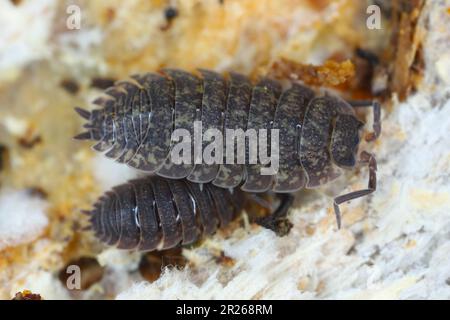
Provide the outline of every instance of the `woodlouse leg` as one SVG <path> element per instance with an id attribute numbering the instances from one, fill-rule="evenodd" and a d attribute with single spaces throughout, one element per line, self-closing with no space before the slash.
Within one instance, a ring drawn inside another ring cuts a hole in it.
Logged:
<path id="1" fill-rule="evenodd" d="M 365 151 L 363 151 L 360 156 L 360 163 L 364 164 L 368 164 L 369 172 L 369 178 L 368 185 L 367 189 L 363 189 L 339 196 L 334 199 L 334 209 L 336 217 L 337 223 L 339 230 L 341 227 L 341 215 L 339 205 L 345 202 L 361 197 L 368 195 L 372 193 L 376 190 L 376 185 L 377 181 L 376 176 L 377 165 L 375 157 L 371 154 Z"/>
<path id="2" fill-rule="evenodd" d="M 348 101 L 348 102 L 351 106 L 355 108 L 362 107 L 372 107 L 373 109 L 373 132 L 369 134 L 366 138 L 366 141 L 369 142 L 376 140 L 379 136 L 381 132 L 381 107 L 379 102 L 377 101 Z"/>
<path id="3" fill-rule="evenodd" d="M 253 202 L 254 202 L 261 207 L 268 210 L 272 211 L 273 209 L 273 207 L 270 201 L 268 201 L 260 196 L 260 194 L 256 193 L 247 193 L 247 197 Z"/>
<path id="4" fill-rule="evenodd" d="M 280 204 L 274 212 L 268 216 L 258 220 L 258 224 L 275 232 L 280 237 L 284 236 L 288 234 L 293 225 L 286 217 L 289 210 L 292 205 L 294 198 L 293 194 L 287 193 L 276 193 L 276 195 L 280 200 Z"/>

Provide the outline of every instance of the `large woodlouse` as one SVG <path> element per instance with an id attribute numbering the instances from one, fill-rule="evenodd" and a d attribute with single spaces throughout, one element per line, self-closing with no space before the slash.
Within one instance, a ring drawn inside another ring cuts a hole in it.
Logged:
<path id="1" fill-rule="evenodd" d="M 223 188 L 233 188 L 239 186 L 246 192 L 265 192 L 270 190 L 279 193 L 290 193 L 305 188 L 314 188 L 332 181 L 341 175 L 344 169 L 350 169 L 359 164 L 367 164 L 370 172 L 367 189 L 352 192 L 335 198 L 334 205 L 337 221 L 340 227 L 339 204 L 372 193 L 376 187 L 376 161 L 374 156 L 364 151 L 360 153 L 360 160 L 356 159 L 363 124 L 355 116 L 354 107 L 373 107 L 374 115 L 373 132 L 367 140 L 375 140 L 381 132 L 379 103 L 358 102 L 351 104 L 336 96 L 329 95 L 317 96 L 311 89 L 293 82 L 284 90 L 280 82 L 265 77 L 254 85 L 245 76 L 232 72 L 226 77 L 212 71 L 199 70 L 199 75 L 173 69 L 165 69 L 158 73 L 149 73 L 132 76 L 129 81 L 121 81 L 105 91 L 106 96 L 96 99 L 93 103 L 102 107 L 89 112 L 80 108 L 75 108 L 81 116 L 89 121 L 84 127 L 90 130 L 75 137 L 79 139 L 90 139 L 98 142 L 92 147 L 97 151 L 106 152 L 106 156 L 140 170 L 175 179 L 185 178 L 195 183 L 210 183 Z M 279 171 L 274 175 L 260 175 L 261 164 L 173 164 L 170 159 L 172 131 L 181 127 L 193 135 L 193 125 L 196 120 L 202 120 L 204 129 L 215 128 L 224 133 L 226 129 L 279 129 Z"/>
<path id="2" fill-rule="evenodd" d="M 135 249 L 148 251 L 155 250 L 169 249 L 181 244 L 185 245 L 193 243 L 203 235 L 211 235 L 219 228 L 227 225 L 240 213 L 246 196 L 240 189 L 225 189 L 214 186 L 210 183 L 204 184 L 197 184 L 184 180 L 174 180 L 153 176 L 143 178 L 134 180 L 125 184 L 115 187 L 104 195 L 96 202 L 92 211 L 85 212 L 90 215 L 91 227 L 100 240 L 110 245 L 114 245 L 122 249 Z"/>

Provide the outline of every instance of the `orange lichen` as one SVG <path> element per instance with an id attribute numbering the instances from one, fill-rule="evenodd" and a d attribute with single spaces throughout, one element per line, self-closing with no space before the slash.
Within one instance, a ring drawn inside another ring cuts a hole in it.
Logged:
<path id="1" fill-rule="evenodd" d="M 232 267 L 235 265 L 236 261 L 230 257 L 226 256 L 224 251 L 221 251 L 219 256 L 215 258 L 216 263 L 217 263 L 224 266 L 228 267 Z"/>
<path id="2" fill-rule="evenodd" d="M 334 87 L 345 83 L 355 76 L 355 68 L 352 62 L 349 60 L 342 62 L 338 62 L 330 60 L 326 61 L 323 65 L 317 66 L 309 64 L 303 64 L 281 58 L 283 59 L 274 63 L 269 73 L 269 74 L 275 78 L 289 78 L 295 80 L 302 80 L 306 85 L 321 86 L 327 86 Z"/>
<path id="3" fill-rule="evenodd" d="M 321 11 L 328 7 L 331 1 L 329 0 L 308 0 L 308 4 L 313 8 L 318 11 Z"/>
<path id="4" fill-rule="evenodd" d="M 113 8 L 109 7 L 105 9 L 104 14 L 105 19 L 107 23 L 111 23 L 114 19 L 116 16 L 116 10 Z"/>
<path id="5" fill-rule="evenodd" d="M 33 293 L 29 290 L 24 290 L 21 292 L 16 293 L 14 298 L 11 300 L 43 300 L 40 294 L 35 294 Z"/>

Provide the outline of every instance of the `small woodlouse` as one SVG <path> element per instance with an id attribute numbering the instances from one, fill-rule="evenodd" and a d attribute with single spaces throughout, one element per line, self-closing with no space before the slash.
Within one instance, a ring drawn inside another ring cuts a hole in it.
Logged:
<path id="1" fill-rule="evenodd" d="M 358 163 L 369 166 L 369 180 L 367 188 L 339 196 L 333 200 L 338 226 L 341 224 L 339 204 L 374 192 L 376 188 L 376 161 L 373 155 L 365 151 L 360 152 L 360 158 L 356 159 L 363 123 L 358 120 L 354 111 L 354 107 L 372 107 L 374 116 L 373 131 L 367 140 L 373 141 L 381 134 L 380 105 L 376 102 L 347 102 L 336 96 L 328 94 L 317 96 L 311 89 L 297 83 L 291 83 L 289 88 L 283 88 L 280 82 L 269 78 L 262 78 L 255 85 L 245 76 L 231 71 L 226 77 L 213 71 L 200 69 L 197 74 L 175 69 L 164 69 L 157 73 L 148 73 L 131 76 L 131 80 L 118 82 L 105 91 L 105 95 L 92 102 L 101 107 L 90 112 L 76 107 L 77 112 L 89 122 L 84 126 L 89 130 L 75 137 L 80 140 L 89 139 L 97 141 L 93 148 L 120 162 L 137 169 L 171 179 L 186 179 L 192 182 L 204 184 L 209 183 L 225 189 L 239 187 L 244 191 L 256 193 L 270 191 L 277 193 L 291 193 L 304 188 L 315 188 L 335 180 L 347 169 L 354 168 Z M 173 164 L 169 156 L 172 147 L 171 134 L 176 129 L 185 129 L 193 135 L 196 120 L 202 121 L 204 131 L 211 128 L 219 129 L 224 135 L 226 129 L 278 129 L 280 138 L 279 149 L 279 171 L 274 175 L 260 175 L 261 164 Z"/>
<path id="2" fill-rule="evenodd" d="M 155 176 L 151 176 L 131 181 L 125 184 L 115 187 L 110 191 L 106 193 L 96 202 L 92 211 L 85 211 L 90 217 L 91 227 L 99 239 L 109 245 L 114 245 L 122 249 L 134 249 L 147 251 L 169 249 L 181 244 L 186 245 L 195 242 L 203 235 L 211 235 L 220 227 L 228 225 L 242 210 L 245 198 L 245 194 L 239 189 L 227 189 L 216 187 L 210 183 L 204 184 L 197 184 L 184 180 L 173 180 Z"/>

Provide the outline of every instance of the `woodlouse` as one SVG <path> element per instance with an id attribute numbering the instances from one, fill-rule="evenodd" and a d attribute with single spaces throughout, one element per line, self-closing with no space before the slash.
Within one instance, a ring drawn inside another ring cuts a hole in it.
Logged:
<path id="1" fill-rule="evenodd" d="M 277 193 L 291 193 L 304 188 L 314 188 L 333 181 L 342 174 L 343 170 L 352 168 L 359 164 L 367 164 L 370 172 L 367 189 L 352 192 L 335 198 L 334 205 L 337 221 L 340 227 L 339 204 L 372 193 L 376 188 L 376 161 L 374 156 L 365 151 L 361 152 L 359 160 L 356 159 L 363 124 L 355 116 L 354 107 L 373 107 L 374 114 L 373 131 L 367 140 L 375 140 L 381 132 L 380 117 L 380 107 L 378 103 L 356 102 L 351 104 L 336 96 L 329 95 L 317 96 L 311 89 L 296 83 L 291 83 L 289 88 L 283 89 L 281 82 L 263 77 L 254 86 L 248 78 L 240 74 L 232 72 L 226 77 L 212 71 L 200 69 L 198 75 L 175 69 L 165 69 L 157 73 L 149 73 L 131 76 L 130 81 L 121 81 L 105 91 L 106 96 L 96 99 L 93 103 L 101 107 L 90 112 L 80 108 L 75 109 L 81 116 L 89 121 L 85 126 L 88 130 L 74 138 L 79 139 L 89 139 L 97 141 L 93 148 L 122 163 L 126 163 L 132 167 L 167 178 L 187 180 L 198 183 L 209 183 L 222 188 L 234 188 L 238 186 L 244 191 L 257 193 L 271 190 Z M 260 175 L 261 164 L 175 164 L 170 161 L 171 137 L 173 130 L 183 128 L 193 135 L 193 125 L 195 120 L 202 120 L 204 130 L 215 128 L 224 133 L 226 129 L 279 129 L 280 136 L 279 151 L 279 171 L 274 175 Z"/>
<path id="2" fill-rule="evenodd" d="M 228 225 L 241 211 L 245 198 L 244 193 L 238 189 L 234 190 L 219 188 L 211 184 L 198 184 L 183 180 L 173 180 L 155 176 L 151 176 L 131 181 L 125 184 L 115 187 L 104 195 L 96 202 L 92 211 L 85 211 L 90 217 L 91 227 L 99 239 L 109 245 L 114 245 L 122 249 L 135 249 L 147 251 L 169 249 L 181 244 L 186 245 L 195 242 L 203 235 L 213 234 L 218 228 Z"/>

